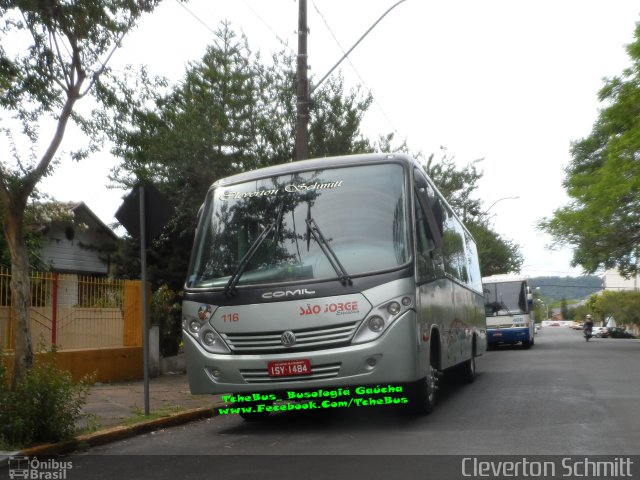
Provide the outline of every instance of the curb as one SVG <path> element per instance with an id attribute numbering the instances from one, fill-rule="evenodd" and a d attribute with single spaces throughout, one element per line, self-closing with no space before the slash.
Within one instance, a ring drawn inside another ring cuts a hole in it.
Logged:
<path id="1" fill-rule="evenodd" d="M 118 426 L 83 435 L 78 436 L 70 440 L 54 443 L 39 445 L 23 449 L 18 454 L 30 457 L 37 456 L 56 456 L 68 453 L 78 449 L 97 446 L 116 441 L 168 427 L 180 425 L 201 419 L 217 416 L 217 409 L 206 407 L 202 407 L 172 414 L 171 415 L 126 426 Z"/>

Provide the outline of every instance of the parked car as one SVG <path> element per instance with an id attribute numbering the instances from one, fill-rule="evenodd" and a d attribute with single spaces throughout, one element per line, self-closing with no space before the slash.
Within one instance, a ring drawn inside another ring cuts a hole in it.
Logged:
<path id="1" fill-rule="evenodd" d="M 635 336 L 630 332 L 622 328 L 618 327 L 614 327 L 612 328 L 608 328 L 608 333 L 610 338 L 635 338 Z"/>
<path id="2" fill-rule="evenodd" d="M 597 338 L 605 338 L 609 336 L 608 329 L 605 327 L 593 327 L 592 330 L 592 336 L 596 337 Z"/>

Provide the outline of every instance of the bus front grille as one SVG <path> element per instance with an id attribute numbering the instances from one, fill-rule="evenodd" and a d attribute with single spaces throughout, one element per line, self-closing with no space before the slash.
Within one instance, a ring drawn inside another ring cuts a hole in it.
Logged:
<path id="1" fill-rule="evenodd" d="M 348 344 L 353 337 L 359 322 L 352 322 L 346 324 L 334 325 L 327 327 L 290 330 L 295 336 L 295 343 L 290 346 L 284 346 L 282 336 L 285 331 L 267 332 L 251 334 L 235 333 L 220 333 L 232 352 L 247 354 L 278 353 L 294 351 L 305 351 L 335 347 Z"/>
<path id="2" fill-rule="evenodd" d="M 239 371 L 246 383 L 251 384 L 271 384 L 287 382 L 297 382 L 333 378 L 337 377 L 341 367 L 341 363 L 332 363 L 334 364 L 317 365 L 313 365 L 311 369 L 312 373 L 307 375 L 301 375 L 282 377 L 270 377 L 267 369 L 245 369 Z"/>

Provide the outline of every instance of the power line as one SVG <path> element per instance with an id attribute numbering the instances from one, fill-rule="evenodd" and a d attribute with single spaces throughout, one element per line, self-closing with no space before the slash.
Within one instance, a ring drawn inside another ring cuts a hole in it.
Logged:
<path id="1" fill-rule="evenodd" d="M 346 59 L 349 63 L 353 69 L 356 75 L 360 81 L 371 97 L 373 101 L 376 105 L 391 127 L 395 134 L 400 138 L 402 137 L 393 123 L 382 107 L 373 94 L 371 90 L 367 85 L 351 60 L 347 57 Z M 312 1 L 314 8 L 321 18 L 327 29 L 342 52 L 342 53 L 346 55 L 346 53 L 344 49 L 338 40 L 336 36 L 329 25 L 325 17 L 321 12 L 313 0 Z"/>
<path id="2" fill-rule="evenodd" d="M 247 2 L 246 0 L 243 0 L 243 2 L 248 9 L 265 25 L 282 45 L 287 48 L 294 53 L 296 53 L 294 49 L 288 45 L 288 43 L 283 40 L 271 26 L 271 25 L 264 20 Z"/>
<path id="3" fill-rule="evenodd" d="M 184 4 L 179 0 L 175 0 L 175 2 L 179 5 L 186 11 L 195 19 L 208 30 L 216 36 L 221 39 L 223 39 L 222 38 L 219 33 L 218 33 L 211 28 L 208 24 L 201 19 Z"/>

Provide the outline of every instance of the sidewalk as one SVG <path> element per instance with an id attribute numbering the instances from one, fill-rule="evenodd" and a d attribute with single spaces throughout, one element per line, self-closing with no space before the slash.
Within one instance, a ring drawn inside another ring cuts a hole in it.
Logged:
<path id="1" fill-rule="evenodd" d="M 133 381 L 110 384 L 96 384 L 91 387 L 83 412 L 84 414 L 77 425 L 77 430 L 96 430 L 121 424 L 131 419 L 144 420 L 144 380 Z M 187 410 L 207 408 L 212 409 L 215 403 L 221 403 L 220 397 L 211 395 L 191 395 L 186 374 L 182 372 L 151 378 L 149 382 L 149 396 L 150 414 L 154 416 L 161 415 L 165 416 Z"/>
<path id="2" fill-rule="evenodd" d="M 19 452 L 0 452 L 0 466 L 6 463 L 9 458 L 16 455 L 31 457 L 61 455 L 80 448 L 85 448 L 123 439 L 136 435 L 217 415 L 215 406 L 224 404 L 218 395 L 191 395 L 186 373 L 174 373 L 160 376 L 149 380 L 149 417 L 144 416 L 144 381 L 140 380 L 107 384 L 96 384 L 90 387 L 90 391 L 81 417 L 76 425 L 78 434 L 74 439 L 54 444 L 40 445 L 24 449 Z"/>

